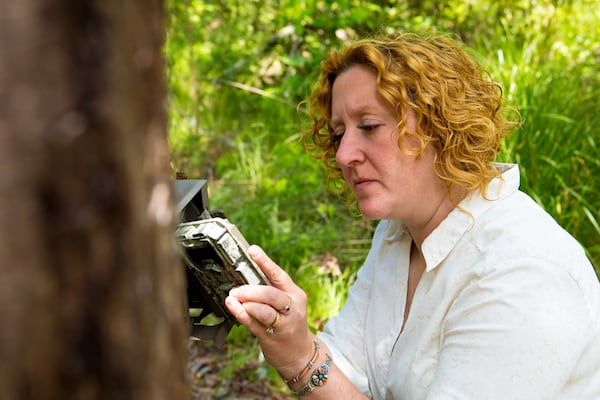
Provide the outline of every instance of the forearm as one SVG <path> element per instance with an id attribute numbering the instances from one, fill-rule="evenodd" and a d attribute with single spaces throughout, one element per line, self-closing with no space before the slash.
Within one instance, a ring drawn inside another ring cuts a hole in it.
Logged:
<path id="1" fill-rule="evenodd" d="M 307 324 L 306 295 L 291 279 L 288 274 L 279 267 L 257 246 L 252 246 L 248 252 L 262 269 L 272 285 L 244 285 L 232 289 L 224 302 L 233 316 L 260 340 L 265 360 L 276 369 L 295 393 L 303 392 L 302 398 L 312 399 L 329 398 L 366 399 L 336 365 L 334 360 L 324 365 L 327 355 L 331 353 L 325 344 L 317 340 L 311 333 Z M 314 371 L 325 366 L 326 374 L 319 375 Z M 314 384 L 303 390 L 315 373 Z"/>

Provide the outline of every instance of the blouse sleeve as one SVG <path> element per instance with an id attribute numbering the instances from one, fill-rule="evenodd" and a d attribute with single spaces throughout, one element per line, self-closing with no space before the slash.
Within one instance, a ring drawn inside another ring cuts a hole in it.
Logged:
<path id="1" fill-rule="evenodd" d="M 373 281 L 374 268 L 373 261 L 378 250 L 377 243 L 381 242 L 381 237 L 385 232 L 387 221 L 381 221 L 374 234 L 373 245 L 363 265 L 358 272 L 357 279 L 349 290 L 347 299 L 340 313 L 329 321 L 322 332 L 318 336 L 331 350 L 333 359 L 338 367 L 353 383 L 357 388 L 367 396 L 371 397 L 369 386 L 367 370 L 367 359 L 365 347 L 365 332 L 367 313 L 370 300 Z"/>

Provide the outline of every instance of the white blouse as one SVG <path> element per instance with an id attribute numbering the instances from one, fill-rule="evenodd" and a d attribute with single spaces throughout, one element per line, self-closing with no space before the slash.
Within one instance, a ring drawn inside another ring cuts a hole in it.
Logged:
<path id="1" fill-rule="evenodd" d="M 411 238 L 399 221 L 383 220 L 378 225 L 370 251 L 340 314 L 330 320 L 319 337 L 330 347 L 335 364 L 371 399 L 477 399 L 528 400 L 543 399 L 600 400 L 600 283 L 581 246 L 529 197 L 518 190 L 519 173 L 516 165 L 503 165 L 503 179 L 492 180 L 488 192 L 489 201 L 476 193 L 459 203 L 466 213 L 457 208 L 431 233 L 422 246 L 426 267 L 415 293 L 408 319 L 403 327 Z"/>

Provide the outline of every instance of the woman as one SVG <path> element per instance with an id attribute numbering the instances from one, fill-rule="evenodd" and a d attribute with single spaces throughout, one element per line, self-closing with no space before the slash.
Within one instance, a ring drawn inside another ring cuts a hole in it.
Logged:
<path id="1" fill-rule="evenodd" d="M 493 163 L 503 137 L 516 125 L 505 119 L 501 88 L 453 41 L 443 37 L 423 38 L 412 35 L 360 40 L 339 52 L 333 52 L 323 63 L 320 78 L 307 104 L 313 125 L 304 135 L 304 144 L 316 151 L 328 168 L 333 186 L 341 176 L 364 217 L 379 220 L 368 256 L 342 310 L 315 338 L 309 330 L 306 318 L 306 294 L 256 245 L 249 252 L 273 283 L 273 287 L 245 286 L 233 289 L 225 303 L 238 320 L 259 338 L 266 360 L 276 368 L 294 392 L 312 399 L 600 399 L 600 284 L 581 246 L 519 188 L 518 166 Z"/>

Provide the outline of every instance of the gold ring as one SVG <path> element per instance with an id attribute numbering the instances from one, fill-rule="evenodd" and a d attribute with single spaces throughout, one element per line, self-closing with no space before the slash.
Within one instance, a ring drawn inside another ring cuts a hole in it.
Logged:
<path id="1" fill-rule="evenodd" d="M 281 323 L 280 314 L 281 313 L 277 312 L 276 315 L 274 322 L 271 325 L 273 329 L 276 329 L 280 324 Z"/>
<path id="2" fill-rule="evenodd" d="M 271 324 L 266 330 L 266 333 L 270 334 L 274 334 L 274 330 L 280 325 L 281 321 L 279 312 L 277 312 L 276 315 L 275 319 Z"/>

